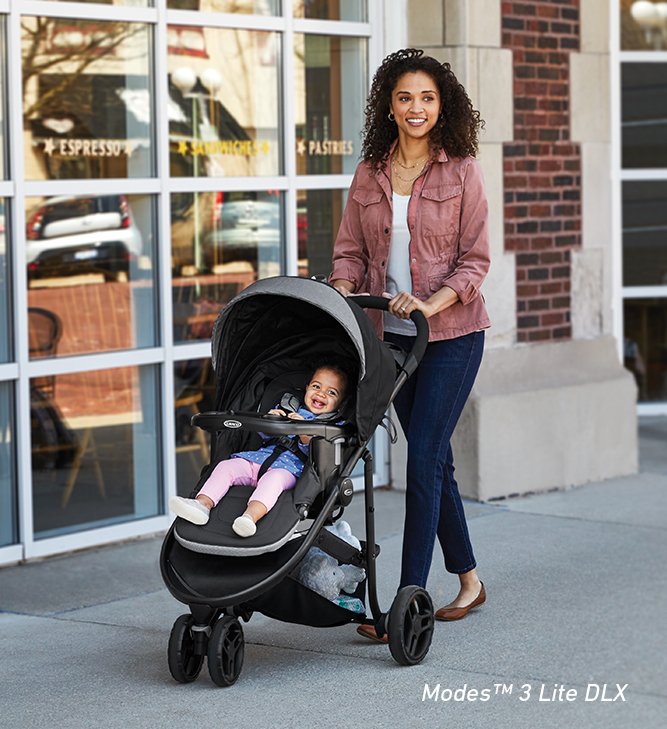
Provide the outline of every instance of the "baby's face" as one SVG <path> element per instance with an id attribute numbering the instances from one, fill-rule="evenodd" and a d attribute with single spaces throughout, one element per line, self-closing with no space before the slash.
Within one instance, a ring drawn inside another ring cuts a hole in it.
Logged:
<path id="1" fill-rule="evenodd" d="M 305 397 L 305 405 L 312 412 L 318 415 L 332 412 L 337 409 L 342 401 L 344 393 L 344 382 L 342 377 L 336 372 L 323 366 L 316 371 L 307 387 Z"/>

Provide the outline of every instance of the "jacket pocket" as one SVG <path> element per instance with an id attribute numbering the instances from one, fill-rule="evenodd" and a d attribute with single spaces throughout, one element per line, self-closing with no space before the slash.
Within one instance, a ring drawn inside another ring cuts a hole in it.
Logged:
<path id="1" fill-rule="evenodd" d="M 421 195 L 421 226 L 424 236 L 451 236 L 459 233 L 462 195 L 463 187 L 459 184 L 445 184 L 423 189 Z"/>
<path id="2" fill-rule="evenodd" d="M 383 194 L 381 190 L 357 189 L 353 194 L 353 200 L 360 205 L 359 212 L 359 217 L 363 236 L 370 254 L 373 253 L 376 243 L 380 236 L 381 220 L 383 206 L 381 204 Z"/>

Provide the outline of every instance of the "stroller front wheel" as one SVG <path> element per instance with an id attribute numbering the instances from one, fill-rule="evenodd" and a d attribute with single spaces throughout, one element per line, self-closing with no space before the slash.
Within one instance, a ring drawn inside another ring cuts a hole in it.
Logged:
<path id="1" fill-rule="evenodd" d="M 195 641 L 191 629 L 194 622 L 193 615 L 185 614 L 178 617 L 172 628 L 168 645 L 168 664 L 171 675 L 177 681 L 181 683 L 188 683 L 194 681 L 198 676 L 203 665 L 204 655 L 196 653 Z"/>
<path id="2" fill-rule="evenodd" d="M 434 613 L 432 601 L 427 591 L 417 586 L 407 586 L 398 591 L 389 612 L 387 631 L 390 651 L 394 659 L 401 665 L 415 665 L 421 662 L 428 652 L 432 640 L 434 629 Z"/>
<path id="3" fill-rule="evenodd" d="M 225 615 L 216 622 L 208 642 L 208 666 L 210 677 L 216 685 L 223 687 L 234 685 L 240 674 L 243 665 L 245 641 L 241 625 L 236 617 Z"/>

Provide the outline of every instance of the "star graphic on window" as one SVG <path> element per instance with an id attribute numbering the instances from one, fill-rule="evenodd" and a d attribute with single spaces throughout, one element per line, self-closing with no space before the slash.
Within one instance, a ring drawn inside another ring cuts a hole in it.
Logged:
<path id="1" fill-rule="evenodd" d="M 301 155 L 302 156 L 306 154 L 306 147 L 305 140 L 301 139 L 300 139 L 298 140 L 297 141 L 297 154 Z"/>
<path id="2" fill-rule="evenodd" d="M 185 156 L 187 154 L 188 150 L 188 146 L 186 141 L 181 140 L 179 143 L 178 148 L 178 152 L 181 156 Z"/>
<path id="3" fill-rule="evenodd" d="M 44 148 L 43 150 L 45 155 L 51 156 L 55 149 L 55 144 L 53 138 L 47 138 L 44 143 Z"/>

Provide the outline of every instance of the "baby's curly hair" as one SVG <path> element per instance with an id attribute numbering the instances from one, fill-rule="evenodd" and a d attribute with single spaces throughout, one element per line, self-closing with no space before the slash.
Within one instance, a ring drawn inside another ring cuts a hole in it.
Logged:
<path id="1" fill-rule="evenodd" d="M 388 118 L 391 95 L 400 77 L 407 73 L 421 71 L 427 73 L 436 82 L 442 103 L 442 114 L 429 135 L 432 151 L 444 149 L 448 155 L 456 157 L 475 156 L 478 150 L 478 134 L 484 123 L 478 111 L 474 109 L 468 95 L 452 71 L 449 63 L 442 63 L 431 57 L 423 55 L 423 49 L 406 48 L 388 55 L 375 73 L 365 110 L 365 121 L 362 146 L 362 159 L 372 164 L 374 168 L 379 168 L 387 158 L 391 145 L 398 135 L 397 125 Z"/>

